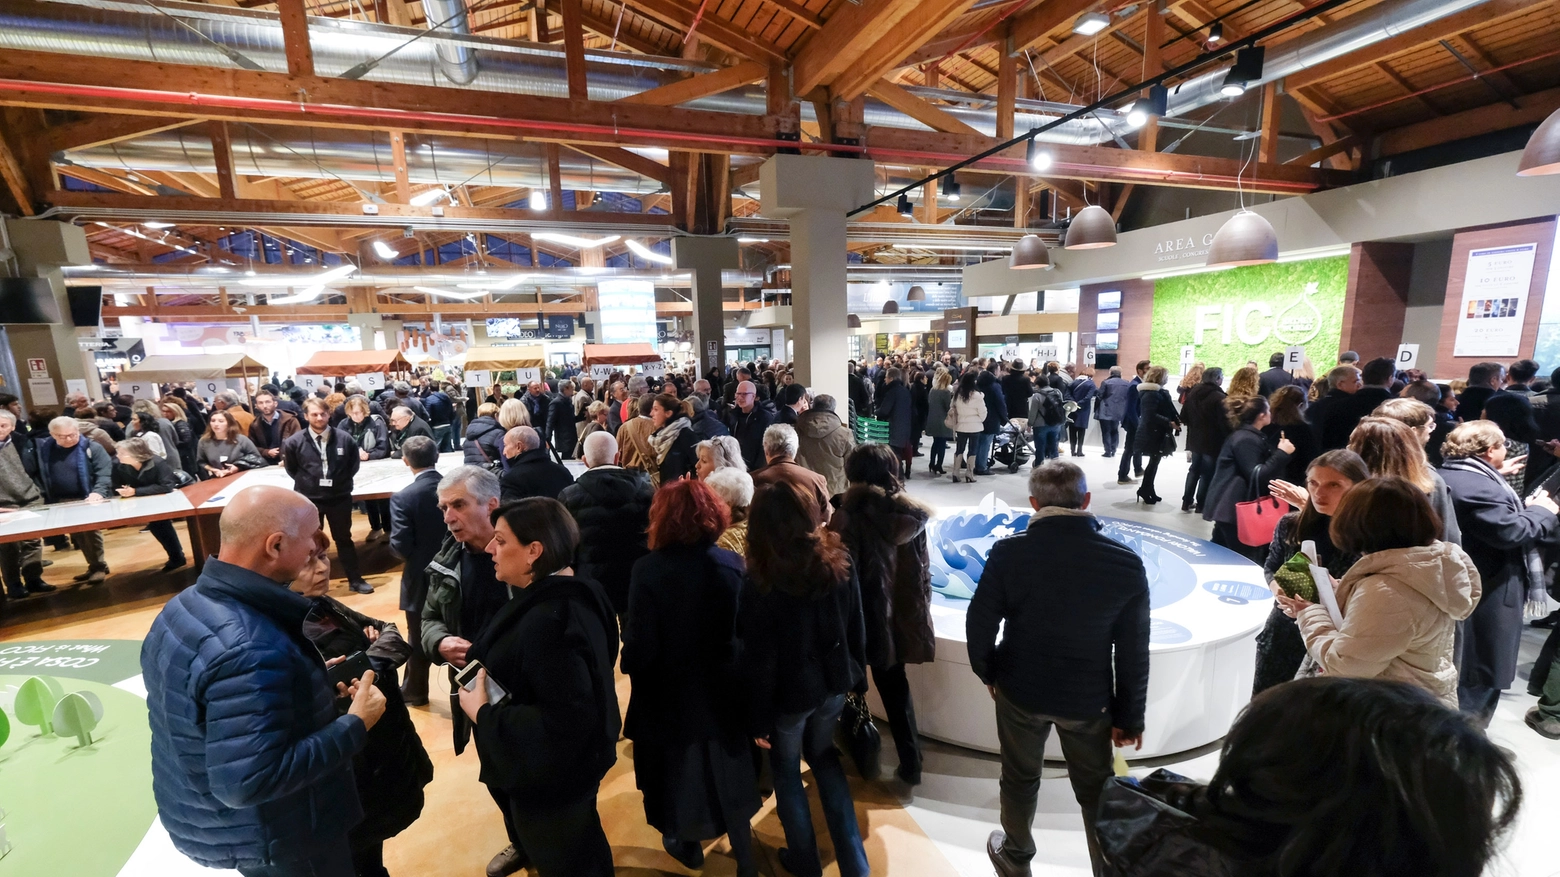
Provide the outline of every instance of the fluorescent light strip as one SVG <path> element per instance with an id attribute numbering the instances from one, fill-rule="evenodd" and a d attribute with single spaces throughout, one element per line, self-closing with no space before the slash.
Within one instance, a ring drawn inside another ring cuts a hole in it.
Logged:
<path id="1" fill-rule="evenodd" d="M 670 265 L 674 262 L 673 258 L 653 251 L 636 240 L 629 239 L 625 241 L 627 248 L 637 256 L 657 264 Z"/>
<path id="2" fill-rule="evenodd" d="M 899 249 L 949 250 L 992 251 L 1010 252 L 1013 247 L 997 245 L 990 246 L 978 245 L 942 244 L 927 244 L 895 243 L 892 248 Z"/>
<path id="3" fill-rule="evenodd" d="M 399 257 L 399 252 L 380 239 L 373 242 L 373 248 L 380 257 L 387 260 L 394 259 Z"/>
<path id="4" fill-rule="evenodd" d="M 281 283 L 301 284 L 306 283 L 323 285 L 348 276 L 357 271 L 357 266 L 347 263 L 317 275 L 293 277 L 279 277 L 275 276 L 247 278 L 239 281 L 240 285 L 255 286 L 276 286 Z"/>
<path id="5" fill-rule="evenodd" d="M 469 301 L 481 297 L 486 294 L 485 290 L 466 292 L 458 292 L 434 287 L 414 286 L 414 290 L 438 297 L 456 300 Z"/>
<path id="6" fill-rule="evenodd" d="M 449 194 L 448 190 L 441 187 L 438 187 L 424 191 L 414 196 L 409 199 L 409 204 L 419 206 L 428 206 L 446 198 Z"/>
<path id="7" fill-rule="evenodd" d="M 318 299 L 324 291 L 325 287 L 321 284 L 308 287 L 303 292 L 294 295 L 277 297 L 273 295 L 269 300 L 269 304 L 276 305 L 297 304 L 311 302 Z"/>
<path id="8" fill-rule="evenodd" d="M 596 239 L 592 239 L 557 233 L 542 232 L 531 235 L 533 239 L 563 244 L 579 248 L 595 248 L 620 240 L 620 235 L 611 235 Z"/>

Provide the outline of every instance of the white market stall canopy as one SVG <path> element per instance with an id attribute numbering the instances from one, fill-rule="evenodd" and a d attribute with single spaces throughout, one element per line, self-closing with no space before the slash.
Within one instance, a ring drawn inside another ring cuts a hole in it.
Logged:
<path id="1" fill-rule="evenodd" d="M 264 364 L 244 354 L 232 354 L 154 355 L 145 357 L 142 361 L 122 374 L 119 379 L 121 383 L 132 382 L 160 383 L 255 377 L 264 379 L 269 377 L 270 369 Z"/>
<path id="2" fill-rule="evenodd" d="M 463 369 L 470 371 L 484 370 L 489 371 L 506 371 L 520 369 L 539 369 L 545 366 L 545 356 L 543 348 L 534 346 L 526 347 L 499 347 L 485 346 L 469 348 L 465 354 Z"/>

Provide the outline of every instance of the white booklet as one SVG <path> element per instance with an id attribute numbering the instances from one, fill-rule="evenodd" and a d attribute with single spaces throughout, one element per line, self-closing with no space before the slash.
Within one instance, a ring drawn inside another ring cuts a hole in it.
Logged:
<path id="1" fill-rule="evenodd" d="M 1314 541 L 1307 540 L 1302 543 L 1301 550 L 1310 562 L 1310 572 L 1317 587 L 1317 591 L 1320 602 L 1327 610 L 1335 628 L 1341 629 L 1343 620 L 1334 589 L 1331 575 L 1325 568 L 1318 565 Z"/>

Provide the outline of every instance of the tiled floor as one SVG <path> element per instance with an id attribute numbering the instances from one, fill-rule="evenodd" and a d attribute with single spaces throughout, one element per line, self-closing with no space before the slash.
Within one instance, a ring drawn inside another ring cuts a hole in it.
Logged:
<path id="1" fill-rule="evenodd" d="M 994 756 L 927 741 L 923 784 L 912 793 L 894 781 L 852 782 L 874 875 L 990 875 L 983 842 L 997 822 L 997 762 Z M 451 750 L 447 704 L 439 703 L 412 713 L 437 768 L 421 820 L 387 844 L 387 866 L 396 875 L 479 874 L 486 861 L 504 843 L 501 823 L 478 779 L 474 753 L 455 758 Z M 109 558 L 116 574 L 97 590 L 72 586 L 55 595 L 0 606 L 0 639 L 141 638 L 167 596 L 194 579 L 188 572 L 165 577 L 155 572 L 164 559 L 148 535 L 124 529 L 108 534 Z M 1560 875 L 1551 844 L 1551 825 L 1560 814 L 1560 745 L 1536 736 L 1522 724 L 1522 714 L 1531 703 L 1521 678 L 1502 701 L 1490 735 L 1517 754 L 1526 796 L 1521 818 L 1492 874 L 1531 877 Z M 602 785 L 601 809 L 621 875 L 688 874 L 661 850 L 656 833 L 645 824 L 632 773 L 632 746 L 623 742 L 618 763 Z M 1134 486 L 1117 486 L 1113 464 L 1094 447 L 1079 462 L 1090 476 L 1096 512 L 1146 522 L 1206 538 L 1210 527 L 1195 516 L 1179 512 L 1179 496 L 1186 469 L 1184 458 L 1164 460 L 1157 490 L 1167 501 L 1152 508 L 1133 503 Z M 1080 817 L 1061 764 L 1046 772 L 1036 823 L 1036 875 L 1084 875 L 1089 873 Z M 989 492 L 1012 505 L 1025 504 L 1027 472 L 998 474 L 965 486 L 928 478 L 919 470 L 909 487 L 918 496 L 941 507 L 975 505 Z M 395 620 L 399 568 L 383 544 L 371 544 L 361 551 L 378 593 L 361 597 L 338 587 L 334 595 L 367 614 Z M 1210 777 L 1217 763 L 1216 745 L 1203 750 L 1132 765 L 1136 774 L 1162 766 L 1196 778 Z M 754 822 L 767 874 L 783 874 L 773 856 L 782 836 L 770 801 Z M 46 553 L 57 562 L 46 571 L 49 581 L 64 582 L 84 568 L 76 552 Z M 704 873 L 726 876 L 735 872 L 722 841 L 711 848 Z M 1543 631 L 1528 630 L 1523 639 L 1523 677 L 1543 638 Z M 137 872 L 168 875 L 166 863 L 153 859 Z M 893 747 L 884 745 L 885 776 L 892 776 Z M 620 679 L 620 698 L 627 704 L 627 681 Z M 357 536 L 366 536 L 366 522 L 358 518 Z"/>

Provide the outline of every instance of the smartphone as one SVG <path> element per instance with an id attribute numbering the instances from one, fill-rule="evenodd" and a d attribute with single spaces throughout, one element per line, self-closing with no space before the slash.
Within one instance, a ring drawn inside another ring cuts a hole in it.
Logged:
<path id="1" fill-rule="evenodd" d="M 458 672 L 456 678 L 456 683 L 461 687 L 469 691 L 474 689 L 477 673 L 484 668 L 480 661 L 473 660 L 468 662 L 467 666 Z"/>
<path id="2" fill-rule="evenodd" d="M 328 668 L 329 679 L 333 692 L 338 683 L 345 684 L 350 687 L 353 680 L 362 678 L 372 667 L 369 660 L 364 652 L 358 651 L 346 657 L 346 659 Z"/>

